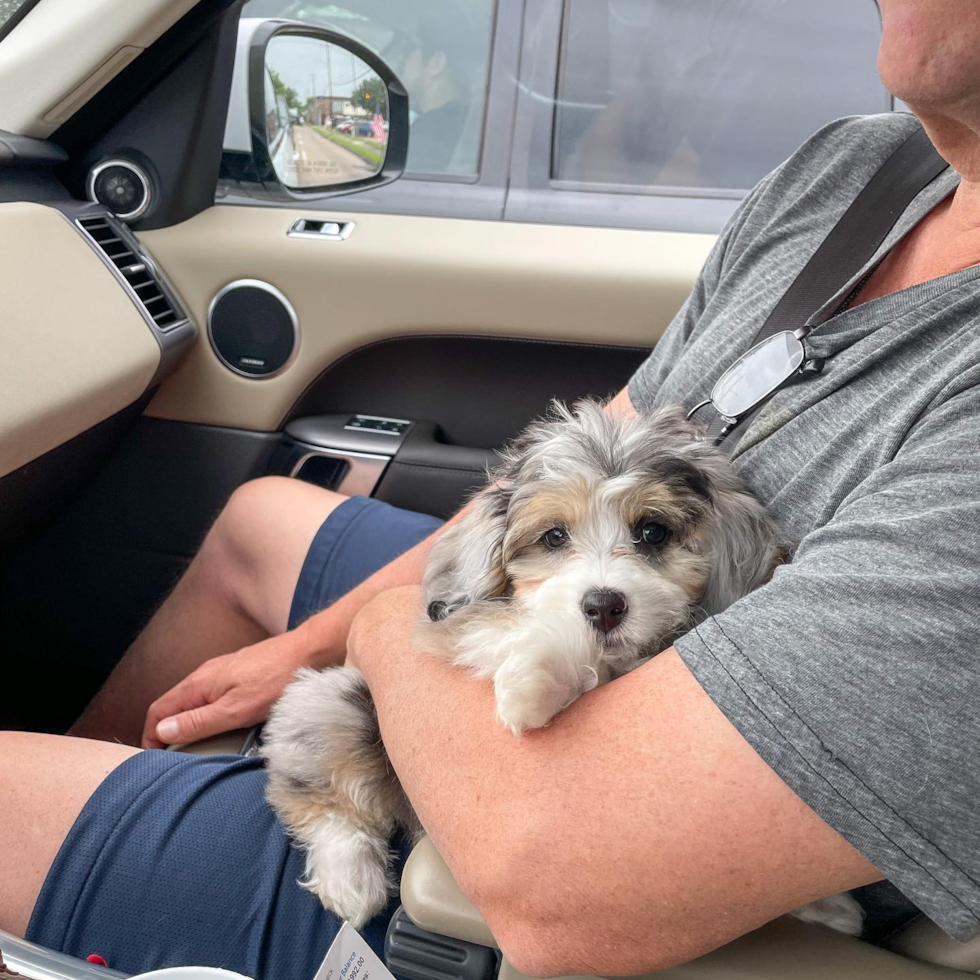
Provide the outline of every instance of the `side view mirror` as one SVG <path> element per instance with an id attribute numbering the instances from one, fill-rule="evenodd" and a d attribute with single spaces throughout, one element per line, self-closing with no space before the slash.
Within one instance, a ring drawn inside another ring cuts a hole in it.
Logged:
<path id="1" fill-rule="evenodd" d="M 250 154 L 254 180 L 278 183 L 292 198 L 303 199 L 344 194 L 392 182 L 403 174 L 408 148 L 409 120 L 408 97 L 402 84 L 383 60 L 359 43 L 333 31 L 299 22 L 259 18 L 240 21 L 237 54 L 224 144 L 226 153 Z"/>

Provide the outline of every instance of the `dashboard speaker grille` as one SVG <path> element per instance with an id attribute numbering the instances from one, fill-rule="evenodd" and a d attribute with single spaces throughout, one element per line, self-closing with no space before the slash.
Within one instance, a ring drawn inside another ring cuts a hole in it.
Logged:
<path id="1" fill-rule="evenodd" d="M 148 316 L 161 330 L 183 321 L 186 317 L 176 306 L 152 272 L 144 256 L 139 252 L 135 242 L 120 224 L 107 216 L 79 219 L 78 223 L 128 283 Z"/>
<path id="2" fill-rule="evenodd" d="M 124 221 L 133 221 L 143 216 L 149 208 L 152 194 L 150 178 L 143 169 L 132 162 L 124 159 L 103 161 L 90 171 L 87 186 L 87 195 L 90 200 L 105 207 L 114 215 Z"/>
<path id="3" fill-rule="evenodd" d="M 286 297 L 270 284 L 257 280 L 238 280 L 223 288 L 212 301 L 208 315 L 208 329 L 213 349 L 228 368 L 246 376 L 259 378 L 274 375 L 287 366 L 297 348 L 298 338 L 298 323 L 295 312 Z"/>

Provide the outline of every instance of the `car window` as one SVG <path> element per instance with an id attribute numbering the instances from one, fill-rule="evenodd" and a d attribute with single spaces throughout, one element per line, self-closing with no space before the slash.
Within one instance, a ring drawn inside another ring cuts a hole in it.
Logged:
<path id="1" fill-rule="evenodd" d="M 478 174 L 495 0 L 343 0 L 337 3 L 313 3 L 296 0 L 249 0 L 243 7 L 242 17 L 279 17 L 304 21 L 348 34 L 380 54 L 398 75 L 410 95 L 411 129 L 407 170 L 413 174 L 467 176 Z"/>
<path id="2" fill-rule="evenodd" d="M 875 0 L 654 0 L 565 0 L 552 153 L 552 180 L 644 188 L 693 188 L 703 192 L 747 190 L 826 122 L 844 115 L 887 111 L 892 106 L 875 70 L 880 21 Z"/>
<path id="3" fill-rule="evenodd" d="M 34 6 L 40 0 L 0 0 L 0 40 L 15 25 L 20 16 L 26 14 L 30 7 Z"/>

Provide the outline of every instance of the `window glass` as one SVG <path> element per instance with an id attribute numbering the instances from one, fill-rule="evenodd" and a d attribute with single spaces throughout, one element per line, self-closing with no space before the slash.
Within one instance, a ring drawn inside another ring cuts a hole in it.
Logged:
<path id="1" fill-rule="evenodd" d="M 304 21 L 346 33 L 380 54 L 398 75 L 408 91 L 412 119 L 407 170 L 419 174 L 472 176 L 478 173 L 480 146 L 495 0 L 344 0 L 338 3 L 306 2 L 299 0 L 248 0 L 243 9 L 242 17 L 279 17 Z"/>
<path id="2" fill-rule="evenodd" d="M 873 0 L 566 0 L 551 174 L 555 179 L 646 188 L 677 187 L 731 192 L 750 188 L 826 122 L 845 115 L 886 111 L 890 104 L 875 70 L 881 20 Z"/>
<path id="3" fill-rule="evenodd" d="M 33 6 L 39 0 L 0 0 L 0 33 L 3 29 L 7 22 L 22 10 L 22 8 Z"/>

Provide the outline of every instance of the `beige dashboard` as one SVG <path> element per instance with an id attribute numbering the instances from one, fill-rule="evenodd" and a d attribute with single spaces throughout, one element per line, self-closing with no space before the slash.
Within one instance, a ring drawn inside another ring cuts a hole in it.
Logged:
<path id="1" fill-rule="evenodd" d="M 53 208 L 34 203 L 4 203 L 0 205 L 0 417 L 0 477 L 10 473 L 101 422 L 137 400 L 148 387 L 160 361 L 160 347 L 127 292 L 66 216 Z"/>

